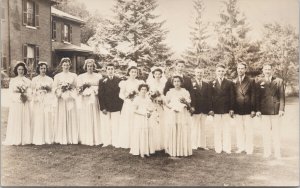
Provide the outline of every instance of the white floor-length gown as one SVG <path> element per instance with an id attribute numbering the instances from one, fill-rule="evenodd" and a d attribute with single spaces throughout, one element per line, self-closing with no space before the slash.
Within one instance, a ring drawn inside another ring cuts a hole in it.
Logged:
<path id="1" fill-rule="evenodd" d="M 95 73 L 90 74 L 86 73 L 82 73 L 84 74 L 79 75 L 77 81 L 77 86 L 79 87 L 85 84 L 89 84 L 91 86 L 83 91 L 83 93 L 79 94 L 78 114 L 79 118 L 79 141 L 83 144 L 92 146 L 93 145 L 99 145 L 102 143 L 101 138 L 100 109 L 99 102 L 97 95 L 98 93 L 98 88 L 99 80 L 103 77 L 99 74 Z"/>
<path id="2" fill-rule="evenodd" d="M 9 93 L 10 101 L 7 128 L 5 141 L 2 143 L 5 145 L 19 145 L 32 144 L 31 116 L 30 102 L 31 88 L 31 81 L 25 77 L 15 77 L 10 80 Z M 25 102 L 20 101 L 20 95 L 21 95 L 18 91 L 17 87 L 22 87 L 26 88 L 26 96 L 28 96 L 28 100 Z"/>
<path id="3" fill-rule="evenodd" d="M 32 124 L 33 134 L 32 143 L 36 145 L 48 144 L 52 144 L 54 140 L 54 108 L 53 104 L 54 96 L 52 92 L 53 79 L 45 75 L 45 76 L 38 75 L 32 79 L 33 102 L 32 115 Z M 48 88 L 49 90 L 45 89 Z"/>
<path id="4" fill-rule="evenodd" d="M 76 104 L 76 96 L 77 98 L 76 86 L 77 74 L 69 72 L 67 73 L 62 72 L 55 75 L 54 79 L 53 90 L 55 91 L 57 99 L 56 105 L 57 105 L 55 114 L 55 118 L 54 139 L 55 143 L 64 144 L 78 144 L 78 124 Z M 59 90 L 62 84 L 70 84 L 73 89 L 72 91 L 68 91 L 58 96 Z"/>

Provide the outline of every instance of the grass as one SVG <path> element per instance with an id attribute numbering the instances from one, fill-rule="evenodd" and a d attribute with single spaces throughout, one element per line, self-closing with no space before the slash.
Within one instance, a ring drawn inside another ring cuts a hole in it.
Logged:
<path id="1" fill-rule="evenodd" d="M 199 150 L 195 150 L 192 156 L 184 158 L 172 159 L 162 152 L 159 152 L 148 158 L 141 158 L 137 156 L 133 156 L 129 154 L 129 149 L 117 149 L 111 146 L 106 147 L 96 146 L 72 145 L 50 145 L 36 146 L 32 145 L 22 146 L 1 146 L 1 184 L 7 186 L 19 186 L 23 185 L 30 186 L 99 186 L 126 185 L 130 186 L 137 185 L 165 185 L 176 186 L 180 185 L 219 186 L 244 186 L 291 185 L 295 186 L 299 184 L 299 175 L 298 130 L 299 118 L 298 100 L 287 100 L 286 116 L 287 124 L 283 125 L 282 138 L 282 149 L 283 159 L 279 162 L 273 159 L 263 159 L 262 154 L 260 127 L 255 126 L 255 147 L 254 154 L 249 156 L 244 154 L 217 154 L 212 150 L 207 151 Z M 3 142 L 5 137 L 8 109 L 2 107 L 1 120 L 1 137 Z"/>

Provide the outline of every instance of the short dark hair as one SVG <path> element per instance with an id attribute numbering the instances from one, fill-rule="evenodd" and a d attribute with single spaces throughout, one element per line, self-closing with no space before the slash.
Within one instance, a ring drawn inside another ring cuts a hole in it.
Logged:
<path id="1" fill-rule="evenodd" d="M 185 61 L 180 59 L 179 60 L 175 60 L 175 65 L 178 65 L 180 63 L 185 65 Z"/>
<path id="2" fill-rule="evenodd" d="M 140 84 L 138 87 L 138 91 L 139 91 L 144 87 L 148 88 L 147 89 L 147 91 L 149 91 L 149 87 L 148 84 Z"/>
<path id="3" fill-rule="evenodd" d="M 129 72 L 133 69 L 139 70 L 138 69 L 136 66 L 132 66 L 128 68 L 127 73 L 126 75 L 129 76 Z"/>
<path id="4" fill-rule="evenodd" d="M 218 63 L 216 66 L 216 68 L 220 68 L 218 67 L 225 69 L 225 65 L 222 63 Z"/>
<path id="5" fill-rule="evenodd" d="M 48 66 L 46 62 L 42 62 L 38 63 L 36 70 L 36 73 L 39 74 L 40 74 L 40 70 L 39 70 L 41 66 L 46 65 L 46 73 L 48 70 Z"/>
<path id="6" fill-rule="evenodd" d="M 24 62 L 23 61 L 19 61 L 19 63 L 18 61 L 13 70 L 13 71 L 16 77 L 18 74 L 17 70 L 19 66 L 23 66 L 24 70 L 24 75 L 27 75 L 27 71 L 28 71 L 26 66 Z"/>
<path id="7" fill-rule="evenodd" d="M 114 67 L 115 69 L 115 65 L 113 63 L 109 63 L 106 65 L 106 69 L 108 67 Z"/>
<path id="8" fill-rule="evenodd" d="M 180 81 L 182 86 L 183 80 L 183 78 L 179 76 L 175 75 L 177 76 L 173 76 L 171 80 L 173 85 L 175 84 L 173 84 L 174 80 L 174 79 L 178 78 Z"/>
<path id="9" fill-rule="evenodd" d="M 236 64 L 238 65 L 242 65 L 246 68 L 247 68 L 247 64 L 244 62 L 240 62 Z"/>
<path id="10" fill-rule="evenodd" d="M 271 66 L 269 67 L 273 68 L 273 65 L 270 63 L 264 63 L 262 66 L 263 69 L 265 66 Z"/>

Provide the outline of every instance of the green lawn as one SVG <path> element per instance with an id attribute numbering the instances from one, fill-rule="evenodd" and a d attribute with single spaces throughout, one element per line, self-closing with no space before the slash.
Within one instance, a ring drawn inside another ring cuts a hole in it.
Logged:
<path id="1" fill-rule="evenodd" d="M 299 179 L 298 143 L 299 137 L 298 122 L 299 112 L 298 99 L 289 100 L 286 109 L 286 123 L 282 132 L 282 149 L 283 159 L 279 162 L 273 159 L 266 159 L 262 158 L 262 150 L 261 143 L 260 128 L 255 125 L 255 150 L 253 155 L 249 156 L 242 154 L 216 154 L 213 150 L 207 151 L 195 150 L 193 156 L 185 158 L 171 159 L 165 154 L 161 152 L 154 155 L 149 158 L 142 158 L 130 155 L 128 149 L 117 149 L 110 146 L 103 148 L 99 146 L 69 145 L 65 146 L 57 145 L 52 145 L 36 146 L 32 145 L 24 146 L 1 146 L 1 184 L 7 186 L 19 186 L 24 185 L 31 186 L 35 185 L 42 186 L 80 186 L 139 185 L 210 185 L 221 186 L 225 185 L 234 186 L 249 185 L 247 186 L 264 185 L 299 185 Z M 5 137 L 8 109 L 2 107 L 1 120 L 1 136 L 3 141 Z"/>

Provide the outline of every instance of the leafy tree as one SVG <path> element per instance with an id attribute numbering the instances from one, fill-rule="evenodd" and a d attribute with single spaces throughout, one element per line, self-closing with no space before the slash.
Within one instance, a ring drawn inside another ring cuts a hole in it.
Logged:
<path id="1" fill-rule="evenodd" d="M 299 45 L 299 37 L 295 30 L 296 29 L 289 25 L 281 25 L 275 22 L 275 23 L 264 24 L 264 35 L 262 43 L 262 60 L 255 64 L 257 67 L 261 68 L 263 63 L 270 63 L 274 65 L 275 69 L 275 75 L 283 79 L 285 87 L 290 85 L 294 90 L 298 85 L 299 63 L 299 53 L 298 49 Z"/>

